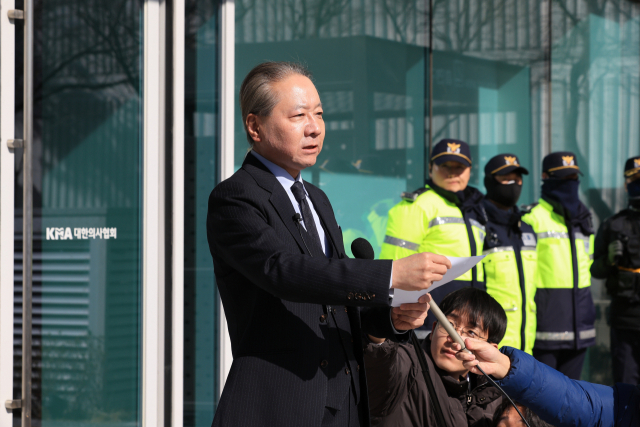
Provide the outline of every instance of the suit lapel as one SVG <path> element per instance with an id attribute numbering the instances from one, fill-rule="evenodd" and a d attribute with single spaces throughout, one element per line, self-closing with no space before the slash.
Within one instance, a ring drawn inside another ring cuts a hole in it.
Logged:
<path id="1" fill-rule="evenodd" d="M 338 258 L 340 258 L 344 252 L 343 245 L 339 238 L 340 233 L 338 229 L 335 225 L 335 218 L 329 204 L 321 192 L 314 185 L 305 185 L 305 187 L 310 196 L 316 211 L 323 225 L 325 233 L 327 234 L 334 248 L 334 255 Z"/>
<path id="2" fill-rule="evenodd" d="M 304 253 L 308 253 L 302 239 L 300 232 L 294 219 L 295 211 L 287 194 L 273 174 L 255 157 L 248 153 L 243 163 L 242 168 L 248 172 L 256 181 L 259 186 L 271 193 L 270 202 L 278 213 L 280 218 L 296 241 L 298 245 Z"/>
<path id="3" fill-rule="evenodd" d="M 280 184 L 278 182 L 271 196 L 270 201 L 276 210 L 289 231 L 295 239 L 303 252 L 307 253 L 306 245 L 304 245 L 299 227 L 299 223 L 294 220 L 294 216 L 296 213 L 287 194 Z"/>

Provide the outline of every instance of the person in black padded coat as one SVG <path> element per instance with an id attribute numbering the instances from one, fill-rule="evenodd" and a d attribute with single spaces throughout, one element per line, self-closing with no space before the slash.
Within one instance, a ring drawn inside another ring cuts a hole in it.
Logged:
<path id="1" fill-rule="evenodd" d="M 368 336 L 369 342 L 365 349 L 365 364 L 369 393 L 372 426 L 391 427 L 420 427 L 437 425 L 432 398 L 429 393 L 415 349 L 412 345 L 400 343 Z M 485 377 L 471 374 L 455 356 L 456 352 L 452 350 L 453 341 L 438 323 L 434 322 L 432 333 L 423 341 L 421 351 L 425 354 L 430 376 L 447 426 L 452 427 L 467 426 L 471 427 L 490 426 L 496 409 L 502 401 L 501 393 L 489 383 Z M 487 342 L 496 347 L 504 335 L 507 323 L 506 314 L 498 302 L 483 290 L 467 287 L 448 294 L 440 305 L 441 309 L 462 337 L 476 338 Z"/>

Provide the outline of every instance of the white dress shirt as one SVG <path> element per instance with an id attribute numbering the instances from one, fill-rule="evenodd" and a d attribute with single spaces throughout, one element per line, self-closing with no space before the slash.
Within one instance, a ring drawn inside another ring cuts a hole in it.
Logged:
<path id="1" fill-rule="evenodd" d="M 305 228 L 307 230 L 305 223 L 308 219 L 303 217 L 300 207 L 291 190 L 292 185 L 297 181 L 302 183 L 304 190 L 307 195 L 307 199 L 316 227 L 325 257 L 332 257 L 332 252 L 331 247 L 328 243 L 327 237 L 321 224 L 321 222 L 307 191 L 304 187 L 304 182 L 301 177 L 301 173 L 299 173 L 297 178 L 294 179 L 288 172 L 281 167 L 266 159 L 264 157 L 252 150 L 250 153 L 263 163 L 273 174 L 286 192 L 296 213 L 300 214 L 303 220 L 302 224 Z"/>

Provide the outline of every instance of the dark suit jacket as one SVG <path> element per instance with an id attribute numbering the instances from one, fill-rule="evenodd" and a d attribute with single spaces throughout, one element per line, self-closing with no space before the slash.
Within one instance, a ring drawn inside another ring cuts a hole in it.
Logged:
<path id="1" fill-rule="evenodd" d="M 340 407 L 327 402 L 342 402 L 347 395 L 335 396 L 337 384 L 345 378 L 356 378 L 359 391 L 359 401 L 368 417 L 366 386 L 361 339 L 363 330 L 377 336 L 396 339 L 389 318 L 388 298 L 391 261 L 350 259 L 345 256 L 341 233 L 326 194 L 307 182 L 305 186 L 333 249 L 334 258 L 309 255 L 293 218 L 295 211 L 285 191 L 272 173 L 254 155 L 248 155 L 241 169 L 214 189 L 210 196 L 207 223 L 207 235 L 214 264 L 216 279 L 228 324 L 234 360 L 213 422 L 213 426 L 320 426 L 325 406 Z M 332 333 L 322 321 L 323 305 L 339 306 L 346 323 L 346 328 Z M 348 362 L 345 362 L 345 348 L 349 349 Z M 351 377 L 345 366 L 353 366 Z"/>

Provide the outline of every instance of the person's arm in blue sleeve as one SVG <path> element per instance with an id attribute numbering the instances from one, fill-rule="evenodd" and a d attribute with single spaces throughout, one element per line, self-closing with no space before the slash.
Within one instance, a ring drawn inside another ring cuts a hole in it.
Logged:
<path id="1" fill-rule="evenodd" d="M 637 386 L 621 384 L 611 387 L 572 380 L 555 370 L 537 361 L 531 356 L 521 351 L 505 346 L 499 351 L 483 341 L 465 339 L 465 346 L 474 353 L 459 352 L 456 357 L 464 362 L 464 366 L 473 373 L 481 374 L 476 365 L 480 363 L 485 372 L 498 380 L 497 382 L 512 399 L 526 406 L 547 422 L 557 427 L 572 426 L 606 427 L 619 426 L 640 426 L 640 392 Z"/>
<path id="2" fill-rule="evenodd" d="M 536 360 L 528 354 L 510 347 L 503 347 L 500 351 L 510 358 L 511 366 L 507 375 L 497 382 L 512 399 L 525 405 L 538 415 L 543 420 L 557 427 L 570 426 L 614 426 L 614 389 L 611 387 L 572 380 L 561 373 Z"/>

